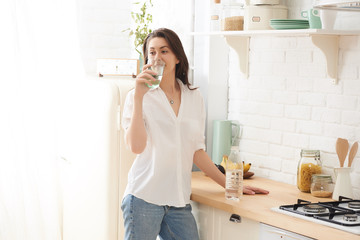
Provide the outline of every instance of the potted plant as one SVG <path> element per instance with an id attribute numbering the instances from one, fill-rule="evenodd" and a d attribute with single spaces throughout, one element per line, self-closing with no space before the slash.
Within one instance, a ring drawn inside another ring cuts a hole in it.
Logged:
<path id="1" fill-rule="evenodd" d="M 134 36 L 134 44 L 135 50 L 139 53 L 140 65 L 140 69 L 142 69 L 143 61 L 143 56 L 142 49 L 143 43 L 147 35 L 153 31 L 149 28 L 149 26 L 152 22 L 152 14 L 148 12 L 149 8 L 153 7 L 152 0 L 145 0 L 142 2 L 138 2 L 132 3 L 140 7 L 141 8 L 136 11 L 132 11 L 131 14 L 133 20 L 135 24 L 133 28 L 129 28 L 123 31 L 127 31 L 129 32 L 129 36 Z"/>

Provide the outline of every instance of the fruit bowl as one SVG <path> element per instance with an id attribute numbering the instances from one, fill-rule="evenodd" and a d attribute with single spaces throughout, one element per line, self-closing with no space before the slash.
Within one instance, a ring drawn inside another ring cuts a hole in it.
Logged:
<path id="1" fill-rule="evenodd" d="M 249 172 L 249 171 L 245 173 L 244 172 L 243 178 L 246 179 L 247 179 L 253 176 L 254 174 L 254 172 Z"/>
<path id="2" fill-rule="evenodd" d="M 247 173 L 246 171 L 243 175 L 243 179 L 247 179 L 253 176 L 254 174 L 254 172 L 247 171 Z M 225 173 L 226 172 L 224 167 L 221 165 L 215 164 L 216 168 L 217 167 L 224 175 Z"/>

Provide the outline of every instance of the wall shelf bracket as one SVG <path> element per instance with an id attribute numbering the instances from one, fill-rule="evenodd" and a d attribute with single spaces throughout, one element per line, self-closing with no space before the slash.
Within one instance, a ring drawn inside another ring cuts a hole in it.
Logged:
<path id="1" fill-rule="evenodd" d="M 327 67 L 327 73 L 329 77 L 333 79 L 333 83 L 337 85 L 338 64 L 339 42 L 339 36 L 337 35 L 311 35 L 311 39 L 314 45 L 320 49 L 323 53 L 326 59 Z"/>
<path id="2" fill-rule="evenodd" d="M 250 37 L 248 36 L 226 36 L 227 35 L 224 36 L 228 45 L 235 50 L 238 56 L 240 71 L 244 74 L 245 78 L 249 78 L 248 77 L 249 68 L 248 70 L 249 51 L 249 45 Z"/>
<path id="3" fill-rule="evenodd" d="M 338 80 L 338 75 L 339 41 L 340 36 L 360 36 L 360 31 L 322 30 L 324 29 L 290 29 L 288 30 L 261 30 L 239 31 L 225 31 L 206 33 L 194 33 L 194 35 L 201 36 L 221 35 L 225 38 L 228 45 L 235 51 L 238 56 L 240 70 L 248 79 L 249 71 L 249 46 L 250 38 L 256 36 L 266 36 L 289 37 L 310 37 L 313 44 L 318 48 L 319 48 L 326 58 L 327 76 L 332 79 L 334 84 L 337 84 Z"/>

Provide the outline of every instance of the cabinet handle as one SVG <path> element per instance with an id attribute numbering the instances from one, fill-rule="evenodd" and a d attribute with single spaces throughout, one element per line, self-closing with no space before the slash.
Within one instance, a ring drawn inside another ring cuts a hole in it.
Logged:
<path id="1" fill-rule="evenodd" d="M 280 238 L 286 237 L 284 238 L 286 239 L 290 238 L 295 240 L 299 240 L 303 239 L 303 238 L 291 235 L 283 231 L 275 230 L 269 230 L 268 233 L 280 236 Z"/>
<path id="2" fill-rule="evenodd" d="M 230 217 L 229 221 L 231 221 L 235 223 L 241 223 L 241 217 L 240 216 L 236 214 L 232 214 Z"/>

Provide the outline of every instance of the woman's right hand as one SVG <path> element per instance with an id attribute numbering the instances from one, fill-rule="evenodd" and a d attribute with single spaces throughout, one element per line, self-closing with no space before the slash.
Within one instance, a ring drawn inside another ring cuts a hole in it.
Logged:
<path id="1" fill-rule="evenodd" d="M 147 84 L 151 85 L 151 82 L 157 80 L 152 76 L 157 74 L 156 73 L 148 68 L 152 65 L 151 64 L 147 64 L 145 65 L 144 65 L 141 73 L 136 76 L 135 92 L 135 96 L 141 97 L 142 98 L 147 92 L 150 88 L 145 84 Z"/>

